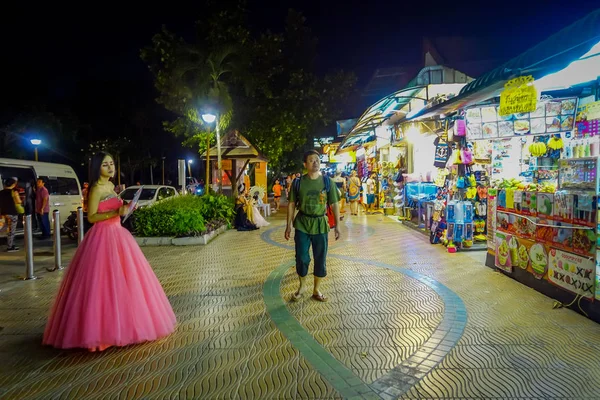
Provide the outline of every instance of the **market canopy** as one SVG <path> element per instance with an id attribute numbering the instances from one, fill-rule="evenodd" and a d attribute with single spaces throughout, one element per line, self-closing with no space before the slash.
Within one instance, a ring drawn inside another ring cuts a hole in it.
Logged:
<path id="1" fill-rule="evenodd" d="M 422 119 L 453 112 L 468 105 L 477 103 L 498 96 L 507 81 L 516 77 L 526 75 L 531 75 L 536 79 L 561 70 L 590 51 L 600 40 L 600 9 L 589 14 L 584 18 L 553 35 L 525 52 L 483 75 L 465 86 L 457 96 L 443 103 L 407 114 L 407 119 Z"/>
<path id="2" fill-rule="evenodd" d="M 250 141 L 237 131 L 231 131 L 221 138 L 221 159 L 235 159 L 248 160 L 249 163 L 263 162 L 267 162 L 268 160 L 257 148 L 250 143 Z M 216 158 L 218 153 L 216 146 L 210 148 L 210 156 Z M 206 157 L 206 150 L 202 155 L 202 157 Z"/>
<path id="3" fill-rule="evenodd" d="M 400 90 L 389 95 L 378 101 L 366 110 L 358 120 L 355 125 L 345 138 L 339 149 L 347 148 L 368 141 L 369 137 L 373 136 L 375 128 L 381 125 L 388 119 L 394 115 L 413 100 L 417 98 L 427 102 L 427 99 L 418 97 L 419 92 L 427 86 L 415 86 Z"/>

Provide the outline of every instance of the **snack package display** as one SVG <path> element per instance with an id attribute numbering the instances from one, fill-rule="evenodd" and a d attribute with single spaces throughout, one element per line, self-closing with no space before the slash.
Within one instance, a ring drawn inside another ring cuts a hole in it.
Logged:
<path id="1" fill-rule="evenodd" d="M 573 220 L 574 224 L 582 225 L 590 227 L 595 227 L 597 224 L 597 196 L 590 194 L 578 194 L 574 196 L 574 207 L 573 214 L 574 212 Z"/>
<path id="2" fill-rule="evenodd" d="M 564 191 L 559 191 L 554 194 L 554 209 L 553 218 L 558 221 L 570 223 L 573 221 L 574 196 Z"/>
<path id="3" fill-rule="evenodd" d="M 521 204 L 521 214 L 529 216 L 537 216 L 537 192 L 524 192 Z"/>
<path id="4" fill-rule="evenodd" d="M 552 217 L 553 213 L 554 195 L 549 193 L 541 193 L 541 192 L 537 194 L 537 208 L 538 216 L 543 217 Z"/>

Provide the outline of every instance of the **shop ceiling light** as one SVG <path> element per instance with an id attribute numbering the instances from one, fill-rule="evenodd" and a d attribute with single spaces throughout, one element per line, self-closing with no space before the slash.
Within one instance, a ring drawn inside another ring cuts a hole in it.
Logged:
<path id="1" fill-rule="evenodd" d="M 579 84 L 597 80 L 600 75 L 600 41 L 587 53 L 578 60 L 574 61 L 562 70 L 545 76 L 534 83 L 539 92 L 554 90 L 565 89 Z"/>

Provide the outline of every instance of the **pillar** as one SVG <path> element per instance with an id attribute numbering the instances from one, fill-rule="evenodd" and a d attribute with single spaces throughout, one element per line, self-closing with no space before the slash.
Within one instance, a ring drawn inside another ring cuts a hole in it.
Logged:
<path id="1" fill-rule="evenodd" d="M 267 180 L 267 162 L 258 162 L 255 166 L 255 186 L 263 186 L 268 191 Z M 268 193 L 265 192 L 263 200 L 266 204 L 268 200 L 267 197 Z"/>

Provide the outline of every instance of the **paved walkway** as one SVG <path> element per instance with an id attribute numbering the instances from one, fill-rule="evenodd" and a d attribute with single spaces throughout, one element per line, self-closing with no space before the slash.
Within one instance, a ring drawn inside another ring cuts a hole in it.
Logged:
<path id="1" fill-rule="evenodd" d="M 290 242 L 283 240 L 283 220 L 280 212 L 269 228 L 251 232 L 230 231 L 204 247 L 153 247 L 143 248 L 174 307 L 179 323 L 176 333 L 160 341 L 97 353 L 62 351 L 39 346 L 47 314 L 63 272 L 47 273 L 38 281 L 21 282 L 0 293 L 0 399 L 58 398 L 123 399 L 248 399 L 411 398 L 415 399 L 528 398 L 600 398 L 600 326 L 568 309 L 552 310 L 552 300 L 483 266 L 483 253 L 447 254 L 441 246 L 430 246 L 424 237 L 383 216 L 346 217 L 340 241 L 330 241 L 329 275 L 322 288 L 331 300 L 327 303 L 315 302 L 308 294 L 296 304 L 287 301 L 297 285 Z"/>

